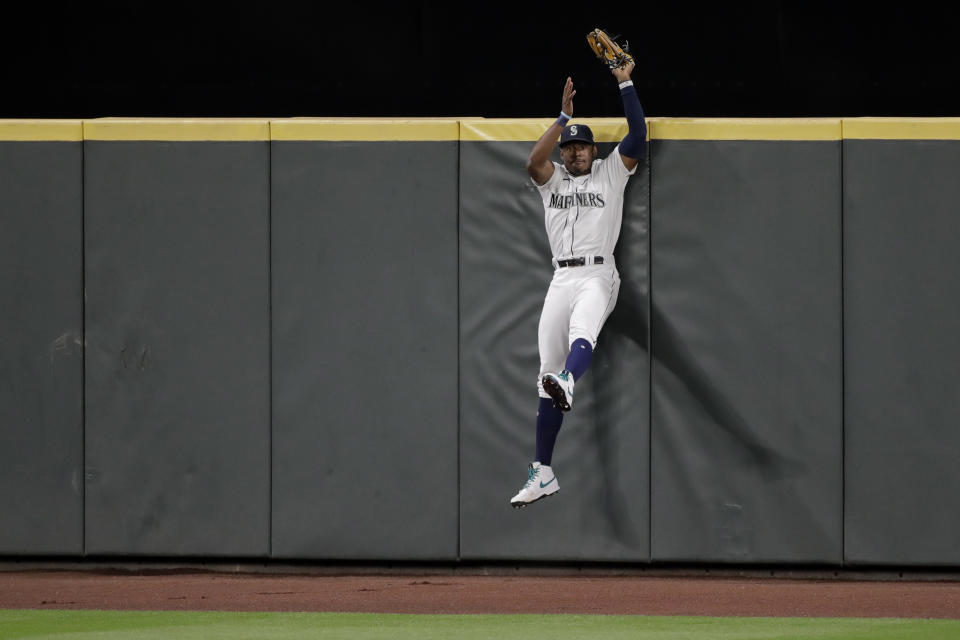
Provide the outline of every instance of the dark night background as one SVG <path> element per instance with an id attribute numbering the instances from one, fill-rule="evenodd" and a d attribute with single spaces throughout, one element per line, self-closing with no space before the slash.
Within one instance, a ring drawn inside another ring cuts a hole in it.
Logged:
<path id="1" fill-rule="evenodd" d="M 364 116 L 438 116 L 549 117 L 558 112 L 563 81 L 570 74 L 578 91 L 574 109 L 579 116 L 620 116 L 622 112 L 613 79 L 588 49 L 584 35 L 596 26 L 628 38 L 638 63 L 633 76 L 648 116 L 960 116 L 957 33 L 960 10 L 927 3 L 903 3 L 893 7 L 867 2 L 736 2 L 705 4 L 472 3 L 465 5 L 424 1 L 381 4 L 354 2 L 348 5 L 225 7 L 222 15 L 196 5 L 135 5 L 109 10 L 92 7 L 8 11 L 0 40 L 3 85 L 0 118 L 132 116 L 217 117 Z"/>

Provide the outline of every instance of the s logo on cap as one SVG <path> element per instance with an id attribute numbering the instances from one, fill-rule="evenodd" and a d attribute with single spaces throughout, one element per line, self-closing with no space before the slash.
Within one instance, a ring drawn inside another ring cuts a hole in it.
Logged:
<path id="1" fill-rule="evenodd" d="M 577 132 L 577 127 L 576 125 L 572 125 L 570 128 L 570 133 L 573 135 L 577 135 L 578 131 Z"/>

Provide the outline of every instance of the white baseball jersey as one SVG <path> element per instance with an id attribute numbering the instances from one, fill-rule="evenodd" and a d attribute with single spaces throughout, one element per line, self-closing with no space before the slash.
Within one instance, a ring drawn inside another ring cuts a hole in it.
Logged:
<path id="1" fill-rule="evenodd" d="M 627 170 L 620 156 L 618 146 L 607 158 L 594 160 L 590 173 L 580 176 L 572 176 L 563 165 L 555 162 L 553 175 L 544 185 L 538 185 L 545 211 L 545 226 L 554 259 L 588 256 L 601 256 L 610 261 L 621 229 L 624 191 L 628 179 L 637 169 Z"/>
<path id="2" fill-rule="evenodd" d="M 539 396 L 549 398 L 542 386 L 543 374 L 561 371 L 571 343 L 581 337 L 595 346 L 600 330 L 616 304 L 620 281 L 613 259 L 613 252 L 621 229 L 624 192 L 628 179 L 636 170 L 628 171 L 624 165 L 617 147 L 607 158 L 593 161 L 590 173 L 582 176 L 571 176 L 563 165 L 554 162 L 554 173 L 546 183 L 538 186 L 545 210 L 545 225 L 554 261 L 580 257 L 587 258 L 583 266 L 557 267 L 544 301 L 538 331 L 538 342 L 541 364 L 537 382 Z M 602 265 L 593 261 L 595 257 L 603 257 Z"/>

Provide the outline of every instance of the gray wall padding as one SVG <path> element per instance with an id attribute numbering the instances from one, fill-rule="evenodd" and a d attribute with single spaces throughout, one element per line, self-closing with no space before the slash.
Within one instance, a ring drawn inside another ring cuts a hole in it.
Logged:
<path id="1" fill-rule="evenodd" d="M 87 351 L 86 372 L 86 551 L 90 554 L 150 554 L 204 556 L 266 556 L 269 552 L 270 417 L 269 412 L 269 143 L 263 142 L 90 142 L 85 142 L 86 306 Z"/>
<path id="2" fill-rule="evenodd" d="M 533 142 L 0 142 L 0 332 L 0 555 L 102 554 L 312 559 L 593 561 L 957 566 L 960 562 L 956 480 L 960 311 L 957 295 L 960 141 L 708 141 L 654 140 L 649 161 L 630 180 L 618 258 L 621 294 L 556 444 L 560 494 L 522 511 L 508 506 L 534 453 L 538 318 L 552 271 L 540 200 L 523 167 Z"/>
<path id="3" fill-rule="evenodd" d="M 628 183 L 623 227 L 617 257 L 622 280 L 618 306 L 601 333 L 591 369 L 579 383 L 576 407 L 566 417 L 558 438 L 553 463 L 560 486 L 560 493 L 520 511 L 510 507 L 509 501 L 526 480 L 526 467 L 534 453 L 538 368 L 537 327 L 542 304 L 552 274 L 541 201 L 523 166 L 533 142 L 462 142 L 460 164 L 460 312 L 461 334 L 460 415 L 461 556 L 466 559 L 586 560 L 642 561 L 649 558 L 648 443 L 647 265 L 648 175 L 644 162 Z M 610 152 L 612 145 L 601 145 L 602 156 Z"/>
<path id="4" fill-rule="evenodd" d="M 655 561 L 741 562 L 839 562 L 842 554 L 842 487 L 840 227 L 840 142 L 704 141 L 657 140 L 652 146 L 652 341 L 653 345 L 652 478 L 652 554 Z"/>
<path id="5" fill-rule="evenodd" d="M 20 142 L 0 141 L 0 228 L 0 350 L 0 554 L 80 554 L 83 546 L 82 309 L 82 147 L 80 142 Z"/>
<path id="6" fill-rule="evenodd" d="M 455 559 L 457 552 L 457 142 L 277 142 L 273 143 L 273 230 L 274 398 L 273 551 L 276 557 L 362 559 Z"/>
<path id="7" fill-rule="evenodd" d="M 925 565 L 960 565 L 960 523 L 958 465 L 960 458 L 960 397 L 957 392 L 960 373 L 960 301 L 958 279 L 960 272 L 960 183 L 956 169 L 960 166 L 960 141 L 909 141 L 845 140 L 844 145 L 844 189 L 845 395 L 846 454 L 845 475 L 845 560 L 850 563 Z"/>

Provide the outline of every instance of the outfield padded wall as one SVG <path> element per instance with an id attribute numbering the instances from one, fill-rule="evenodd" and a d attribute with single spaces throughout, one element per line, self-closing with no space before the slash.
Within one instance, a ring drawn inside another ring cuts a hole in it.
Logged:
<path id="1" fill-rule="evenodd" d="M 846 401 L 845 528 L 845 562 L 853 565 L 868 564 L 954 566 L 960 565 L 960 511 L 956 508 L 958 491 L 957 461 L 960 457 L 960 401 L 956 390 L 960 372 L 960 299 L 957 282 L 960 271 L 960 180 L 960 119 L 859 119 L 844 122 L 844 256 Z"/>
<path id="2" fill-rule="evenodd" d="M 560 495 L 521 511 L 509 509 L 534 449 L 537 368 L 536 327 L 551 270 L 540 201 L 522 165 L 549 120 L 294 120 L 178 120 L 0 121 L 0 295 L 8 302 L 0 322 L 7 338 L 0 350 L 0 554 L 266 558 L 311 560 L 574 561 L 956 566 L 960 520 L 954 513 L 957 405 L 953 394 L 960 316 L 955 294 L 958 119 L 732 120 L 648 119 L 652 154 L 630 181 L 617 258 L 622 291 L 556 446 Z M 603 154 L 625 133 L 622 119 L 592 120 Z"/>
<path id="3" fill-rule="evenodd" d="M 540 198 L 524 167 L 532 145 L 550 123 L 546 121 L 464 121 L 460 157 L 460 318 L 461 334 L 460 413 L 461 557 L 473 560 L 643 561 L 649 559 L 648 423 L 647 276 L 648 173 L 645 159 L 627 185 L 621 241 L 615 253 L 622 281 L 618 305 L 601 334 L 590 371 L 578 384 L 576 409 L 565 416 L 553 460 L 561 490 L 553 497 L 518 512 L 508 502 L 526 480 L 526 467 L 534 454 L 538 370 L 537 328 L 542 305 L 553 271 Z M 578 120 L 592 125 L 603 157 L 626 132 L 623 121 Z"/>
<path id="4" fill-rule="evenodd" d="M 83 552 L 82 297 L 82 121 L 0 121 L 0 302 L 0 433 L 0 554 L 79 554 Z"/>
<path id="5" fill-rule="evenodd" d="M 272 147 L 273 346 L 273 553 L 275 557 L 381 560 L 455 560 L 458 552 L 457 279 L 457 122 L 331 122 L 303 120 L 275 126 Z"/>
<path id="6" fill-rule="evenodd" d="M 692 562 L 838 563 L 842 556 L 842 471 L 840 250 L 841 244 L 840 121 L 782 122 L 693 120 L 653 124 L 652 152 L 652 380 L 652 558 L 657 561 Z"/>
<path id="7" fill-rule="evenodd" d="M 194 123 L 104 120 L 87 123 L 85 144 L 86 366 L 86 553 L 90 554 L 265 557 L 269 554 L 270 473 L 269 220 L 269 122 L 206 121 Z"/>

